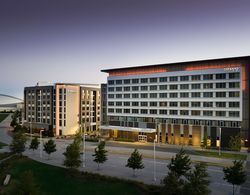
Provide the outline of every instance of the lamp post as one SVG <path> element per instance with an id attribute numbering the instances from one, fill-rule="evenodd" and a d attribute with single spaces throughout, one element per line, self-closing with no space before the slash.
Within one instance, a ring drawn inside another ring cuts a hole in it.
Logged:
<path id="1" fill-rule="evenodd" d="M 156 169 L 155 156 L 155 147 L 157 140 L 157 135 L 155 135 L 154 144 L 154 154 L 153 152 L 154 160 L 154 172 L 153 170 L 154 174 L 154 180 L 156 183 Z"/>
<path id="2" fill-rule="evenodd" d="M 86 152 L 85 145 L 85 130 L 86 126 L 84 122 L 83 138 L 83 160 L 82 158 L 83 162 L 83 168 L 87 167 L 86 166 L 85 159 L 86 161 L 85 150 Z"/>
<path id="3" fill-rule="evenodd" d="M 31 140 L 32 138 L 32 123 L 30 122 L 29 121 L 30 125 L 30 130 Z M 32 120 L 32 119 L 31 118 L 31 120 Z"/>
<path id="4" fill-rule="evenodd" d="M 40 132 L 40 158 L 42 158 L 42 132 L 45 130 L 41 129 Z"/>
<path id="5" fill-rule="evenodd" d="M 221 156 L 221 128 L 219 128 L 219 156 Z"/>

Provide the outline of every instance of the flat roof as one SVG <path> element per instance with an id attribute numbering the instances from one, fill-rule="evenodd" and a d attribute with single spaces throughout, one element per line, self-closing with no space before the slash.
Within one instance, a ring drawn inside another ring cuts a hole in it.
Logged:
<path id="1" fill-rule="evenodd" d="M 233 57 L 221 58 L 213 59 L 197 60 L 191 61 L 177 62 L 161 64 L 145 65 L 138 66 L 124 67 L 119 68 L 105 69 L 101 70 L 101 72 L 104 72 L 108 73 L 113 71 L 122 70 L 128 70 L 142 68 L 153 68 L 160 67 L 168 65 L 172 65 L 185 64 L 197 63 L 204 62 L 223 61 L 228 60 L 228 61 L 233 60 L 245 60 L 249 59 L 250 61 L 250 56 L 241 56 L 237 57 Z"/>

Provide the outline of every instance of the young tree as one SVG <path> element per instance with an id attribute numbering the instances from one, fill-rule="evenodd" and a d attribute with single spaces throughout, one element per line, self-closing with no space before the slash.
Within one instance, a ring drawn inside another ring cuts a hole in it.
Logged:
<path id="1" fill-rule="evenodd" d="M 73 143 L 68 146 L 67 145 L 66 152 L 63 153 L 64 157 L 65 155 L 64 165 L 69 168 L 77 168 L 81 165 L 80 154 L 80 146 L 77 142 L 73 142 Z"/>
<path id="2" fill-rule="evenodd" d="M 224 168 L 223 167 L 224 176 L 224 180 L 225 180 L 233 185 L 233 194 L 235 193 L 235 189 L 234 186 L 236 185 L 238 186 L 242 184 L 246 181 L 246 173 L 243 169 L 243 161 L 239 160 L 240 161 L 235 160 L 233 163 L 233 166 L 228 167 Z"/>
<path id="3" fill-rule="evenodd" d="M 99 165 L 100 163 L 104 163 L 107 159 L 107 153 L 106 155 L 107 151 L 105 149 L 105 142 L 103 141 L 101 141 L 98 146 L 99 147 L 95 148 L 95 154 L 91 155 L 95 157 L 94 159 L 94 163 L 95 161 L 98 165 L 98 169 L 99 169 Z"/>
<path id="4" fill-rule="evenodd" d="M 163 180 L 164 187 L 163 188 L 163 194 L 167 194 L 172 195 L 182 194 L 183 186 L 184 182 L 183 179 L 179 178 L 179 177 L 175 172 L 171 171 L 168 174 Z"/>
<path id="5" fill-rule="evenodd" d="M 34 151 L 34 150 L 38 149 L 39 143 L 41 142 L 39 142 L 37 137 L 36 137 L 32 139 L 29 147 L 31 149 Z"/>
<path id="6" fill-rule="evenodd" d="M 170 169 L 168 170 L 175 172 L 178 176 L 185 175 L 190 169 L 191 162 L 190 158 L 182 148 L 179 152 L 179 153 L 176 154 L 175 159 L 173 156 L 170 163 L 167 167 Z"/>
<path id="7" fill-rule="evenodd" d="M 229 145 L 230 150 L 235 151 L 240 151 L 241 149 L 241 137 L 239 133 L 238 135 L 234 136 L 230 136 Z"/>
<path id="8" fill-rule="evenodd" d="M 9 147 L 10 147 L 10 150 L 15 153 L 22 155 L 22 151 L 23 152 L 25 151 L 26 137 L 22 132 L 18 132 L 13 134 L 13 138 L 12 142 Z"/>
<path id="9" fill-rule="evenodd" d="M 133 176 L 135 176 L 135 170 L 138 169 L 143 169 L 144 167 L 142 160 L 142 154 L 139 153 L 137 149 L 135 149 L 127 161 L 126 167 L 132 168 L 133 170 Z"/>
<path id="10" fill-rule="evenodd" d="M 79 131 L 77 131 L 75 135 L 74 142 L 80 146 L 82 142 L 82 133 Z"/>
<path id="11" fill-rule="evenodd" d="M 184 185 L 184 193 L 188 195 L 206 195 L 210 193 L 210 191 L 208 188 L 209 183 L 210 183 L 208 179 L 207 180 L 208 174 L 206 169 L 206 165 L 204 163 L 200 163 L 195 165 L 195 169 L 189 173 L 187 174 L 186 178 L 187 180 Z"/>
<path id="12" fill-rule="evenodd" d="M 44 149 L 43 149 L 48 155 L 48 160 L 50 158 L 50 154 L 56 151 L 56 146 L 55 142 L 51 139 L 49 140 L 44 145 Z"/>

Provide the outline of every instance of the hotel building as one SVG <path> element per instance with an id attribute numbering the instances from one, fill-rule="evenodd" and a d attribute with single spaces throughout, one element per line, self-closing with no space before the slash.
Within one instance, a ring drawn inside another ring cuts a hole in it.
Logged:
<path id="1" fill-rule="evenodd" d="M 242 57 L 206 60 L 142 66 L 102 70 L 102 72 L 108 73 L 106 90 L 107 98 L 106 102 L 107 106 L 105 111 L 107 115 L 107 119 L 102 124 L 101 128 L 102 135 L 114 139 L 124 138 L 136 141 L 147 141 L 152 142 L 156 137 L 158 142 L 162 143 L 192 145 L 197 146 L 201 145 L 205 136 L 210 140 L 211 146 L 215 147 L 221 135 L 221 147 L 228 147 L 228 143 L 230 136 L 240 134 L 244 139 L 246 144 L 248 144 L 249 136 L 249 76 L 250 56 Z"/>
<path id="2" fill-rule="evenodd" d="M 87 133 L 93 135 L 98 135 L 100 123 L 100 85 L 83 84 L 61 83 L 55 83 L 57 84 L 43 86 L 39 85 L 31 87 L 24 87 L 24 125 L 34 130 L 40 131 L 40 129 L 44 129 L 46 133 L 52 132 L 55 136 L 73 135 L 79 130 L 81 125 L 83 129 Z"/>

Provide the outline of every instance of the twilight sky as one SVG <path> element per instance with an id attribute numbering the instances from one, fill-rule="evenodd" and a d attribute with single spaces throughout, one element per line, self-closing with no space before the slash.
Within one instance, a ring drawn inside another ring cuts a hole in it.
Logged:
<path id="1" fill-rule="evenodd" d="M 193 60 L 250 55 L 250 0 L 244 0 L 111 0 L 52 0 L 0 0 L 0 93 L 12 95 L 19 97 L 23 97 L 23 87 L 35 85 L 37 81 L 96 83 L 105 82 L 107 74 L 99 72 L 102 69 L 138 65 L 165 63 Z"/>

